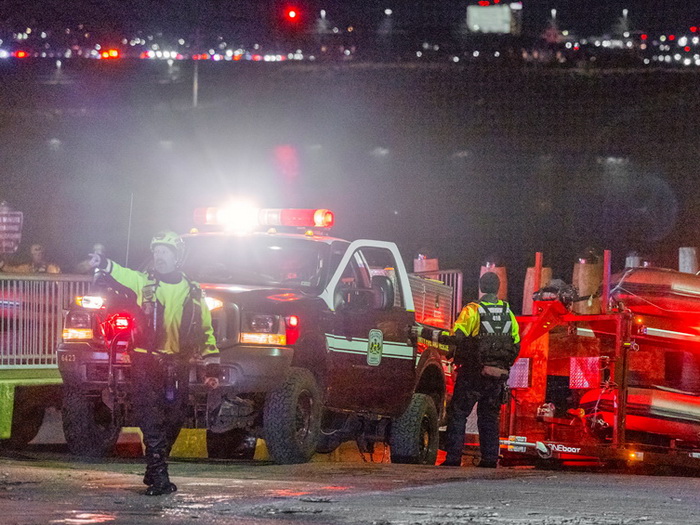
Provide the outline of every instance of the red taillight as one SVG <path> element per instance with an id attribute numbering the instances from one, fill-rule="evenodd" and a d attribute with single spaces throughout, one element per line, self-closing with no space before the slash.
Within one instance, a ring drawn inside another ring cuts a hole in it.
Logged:
<path id="1" fill-rule="evenodd" d="M 298 339 L 299 335 L 299 329 L 300 321 L 298 316 L 295 315 L 291 315 L 285 318 L 286 332 L 286 336 L 287 344 L 291 345 L 296 343 Z"/>
<path id="2" fill-rule="evenodd" d="M 25 51 L 23 50 L 19 50 L 15 52 L 15 57 L 18 58 L 26 58 L 28 55 L 29 54 Z"/>
<path id="3" fill-rule="evenodd" d="M 125 330 L 130 328 L 132 323 L 131 318 L 123 315 L 115 315 L 112 319 L 112 323 L 115 329 L 120 330 Z"/>

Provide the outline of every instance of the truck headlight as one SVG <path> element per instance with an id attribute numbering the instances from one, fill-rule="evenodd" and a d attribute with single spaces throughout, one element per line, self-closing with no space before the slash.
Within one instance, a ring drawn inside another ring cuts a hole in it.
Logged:
<path id="1" fill-rule="evenodd" d="M 241 343 L 252 344 L 277 345 L 287 345 L 285 327 L 279 316 L 267 314 L 258 314 L 248 313 L 243 316 L 241 331 L 239 339 Z"/>

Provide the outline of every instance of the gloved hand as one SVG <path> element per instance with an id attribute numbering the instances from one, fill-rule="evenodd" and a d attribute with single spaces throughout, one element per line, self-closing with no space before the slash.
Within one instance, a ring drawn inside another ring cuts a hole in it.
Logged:
<path id="1" fill-rule="evenodd" d="M 417 325 L 412 325 L 410 328 L 410 338 L 414 340 L 418 339 L 421 335 L 423 328 L 422 326 L 415 324 Z"/>
<path id="2" fill-rule="evenodd" d="M 102 255 L 98 253 L 90 253 L 89 255 L 91 258 L 89 262 L 91 268 L 106 269 L 108 259 Z"/>

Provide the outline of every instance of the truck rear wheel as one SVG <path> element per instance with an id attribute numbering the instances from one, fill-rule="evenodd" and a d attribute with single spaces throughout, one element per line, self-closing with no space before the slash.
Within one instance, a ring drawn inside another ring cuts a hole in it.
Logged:
<path id="1" fill-rule="evenodd" d="M 409 406 L 401 416 L 393 420 L 390 436 L 391 463 L 429 464 L 434 465 L 437 458 L 439 431 L 437 410 L 431 397 L 424 394 L 414 393 Z"/>
<path id="2" fill-rule="evenodd" d="M 291 464 L 308 462 L 313 455 L 319 442 L 321 411 L 321 393 L 312 372 L 302 368 L 291 367 L 284 384 L 279 388 L 267 394 L 263 417 L 263 425 L 264 435 L 269 453 L 274 461 L 281 464 Z"/>
<path id="3" fill-rule="evenodd" d="M 121 430 L 119 426 L 114 423 L 111 411 L 103 402 L 100 396 L 90 396 L 76 389 L 72 389 L 67 387 L 64 392 L 62 412 L 64 433 L 68 447 L 71 453 L 78 456 L 99 457 L 110 455 L 113 451 Z"/>

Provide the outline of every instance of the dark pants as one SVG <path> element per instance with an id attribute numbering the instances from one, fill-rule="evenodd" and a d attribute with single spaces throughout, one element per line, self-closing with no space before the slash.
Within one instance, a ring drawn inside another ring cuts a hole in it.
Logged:
<path id="1" fill-rule="evenodd" d="M 477 411 L 481 457 L 483 461 L 497 461 L 499 454 L 499 424 L 501 403 L 504 387 L 504 380 L 481 376 L 478 372 L 460 366 L 457 375 L 453 396 L 447 410 L 447 427 L 445 449 L 447 453 L 447 460 L 457 462 L 461 460 L 463 450 L 466 420 L 473 410 L 474 405 L 478 402 Z"/>
<path id="2" fill-rule="evenodd" d="M 137 423 L 142 431 L 147 467 L 147 475 L 156 476 L 158 481 L 162 478 L 167 479 L 167 467 L 166 460 L 184 422 L 188 397 L 189 367 L 186 363 L 181 363 L 171 358 L 164 358 L 148 354 L 132 353 L 132 403 Z"/>

